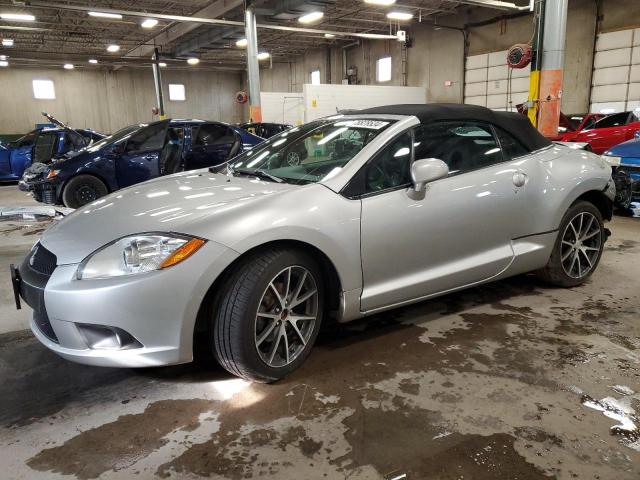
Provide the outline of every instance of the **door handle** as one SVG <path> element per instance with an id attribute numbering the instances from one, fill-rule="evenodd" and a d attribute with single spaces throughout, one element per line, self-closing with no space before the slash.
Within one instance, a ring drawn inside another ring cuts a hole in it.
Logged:
<path id="1" fill-rule="evenodd" d="M 516 187 L 520 187 L 524 186 L 527 182 L 528 180 L 528 176 L 523 172 L 515 172 L 512 179 L 514 184 Z"/>

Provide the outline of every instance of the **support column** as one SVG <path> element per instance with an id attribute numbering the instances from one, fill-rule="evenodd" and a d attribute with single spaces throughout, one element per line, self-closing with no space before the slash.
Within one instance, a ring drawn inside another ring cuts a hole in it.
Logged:
<path id="1" fill-rule="evenodd" d="M 535 2 L 534 13 L 535 18 L 534 29 L 534 33 L 532 49 L 533 51 L 532 55 L 529 92 L 527 114 L 533 126 L 538 127 L 538 103 L 540 91 L 540 73 L 542 66 L 542 57 L 545 11 L 545 0 L 538 0 Z"/>
<path id="2" fill-rule="evenodd" d="M 249 114 L 251 122 L 261 122 L 262 118 L 260 98 L 260 83 L 258 54 L 257 35 L 255 16 L 251 8 L 245 3 L 245 36 L 247 40 L 247 73 L 249 96 L 249 103 L 250 107 Z"/>
<path id="3" fill-rule="evenodd" d="M 568 0 L 546 0 L 544 30 L 544 36 L 542 62 L 542 68 L 540 80 L 540 87 L 539 120 L 538 129 L 544 136 L 556 136 L 558 131 L 563 83 L 563 73 L 567 18 Z"/>
<path id="4" fill-rule="evenodd" d="M 152 66 L 154 78 L 156 97 L 156 101 L 160 120 L 164 120 L 166 117 L 164 105 L 164 100 L 162 88 L 162 81 L 160 68 L 159 63 L 159 50 L 155 47 L 154 52 L 152 59 L 153 61 Z"/>

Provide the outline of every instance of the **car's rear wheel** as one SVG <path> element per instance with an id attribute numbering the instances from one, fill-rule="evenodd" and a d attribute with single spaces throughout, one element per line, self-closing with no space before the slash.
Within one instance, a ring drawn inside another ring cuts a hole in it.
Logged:
<path id="1" fill-rule="evenodd" d="M 221 365 L 233 374 L 253 381 L 268 382 L 279 380 L 300 366 L 308 356 L 319 331 L 324 309 L 324 287 L 321 269 L 312 257 L 300 250 L 272 249 L 250 256 L 237 266 L 225 283 L 213 305 L 212 343 L 215 355 Z"/>
<path id="2" fill-rule="evenodd" d="M 596 270 L 601 257 L 606 237 L 602 216 L 599 210 L 591 203 L 584 201 L 579 201 L 570 207 L 563 218 L 552 254 L 546 266 L 538 273 L 542 279 L 554 285 L 564 287 L 572 287 L 582 284 Z"/>
<path id="3" fill-rule="evenodd" d="M 64 188 L 62 195 L 62 201 L 65 206 L 71 208 L 78 208 L 108 194 L 108 188 L 101 180 L 94 176 L 90 175 L 78 175 L 70 180 Z"/>

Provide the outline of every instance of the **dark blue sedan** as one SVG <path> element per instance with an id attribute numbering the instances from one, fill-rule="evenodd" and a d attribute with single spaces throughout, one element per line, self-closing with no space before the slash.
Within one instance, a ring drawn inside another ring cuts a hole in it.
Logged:
<path id="1" fill-rule="evenodd" d="M 42 128 L 33 130 L 17 140 L 6 144 L 0 144 L 0 181 L 12 181 L 19 180 L 27 168 L 34 163 L 49 163 L 52 158 L 60 157 L 70 152 L 84 148 L 92 142 L 102 139 L 104 135 L 88 129 L 79 129 L 59 128 Z"/>
<path id="2" fill-rule="evenodd" d="M 630 208 L 631 202 L 640 200 L 640 137 L 620 144 L 612 148 L 604 153 L 604 158 L 612 165 L 613 171 L 613 178 L 615 179 L 617 192 L 616 200 L 616 204 L 623 208 Z"/>
<path id="3" fill-rule="evenodd" d="M 174 120 L 168 119 L 152 123 L 129 126 L 59 162 L 53 162 L 46 171 L 22 180 L 38 201 L 50 204 L 60 204 L 73 208 L 77 208 L 114 191 L 161 176 L 194 169 L 219 165 L 260 143 L 263 139 L 249 133 L 238 127 L 219 122 L 195 120 Z"/>

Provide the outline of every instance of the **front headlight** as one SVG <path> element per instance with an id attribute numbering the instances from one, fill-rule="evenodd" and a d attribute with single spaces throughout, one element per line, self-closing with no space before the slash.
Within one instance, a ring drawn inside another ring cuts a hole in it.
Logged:
<path id="1" fill-rule="evenodd" d="M 167 268 L 183 261 L 193 254 L 204 245 L 205 240 L 184 235 L 172 234 L 160 234 L 151 233 L 128 236 L 117 240 L 105 246 L 88 256 L 80 265 L 76 274 L 77 280 L 92 279 L 101 279 L 143 273 Z"/>
<path id="2" fill-rule="evenodd" d="M 614 166 L 620 166 L 621 164 L 621 157 L 608 154 L 608 152 L 605 152 L 605 153 L 602 157 L 609 165 Z"/>

